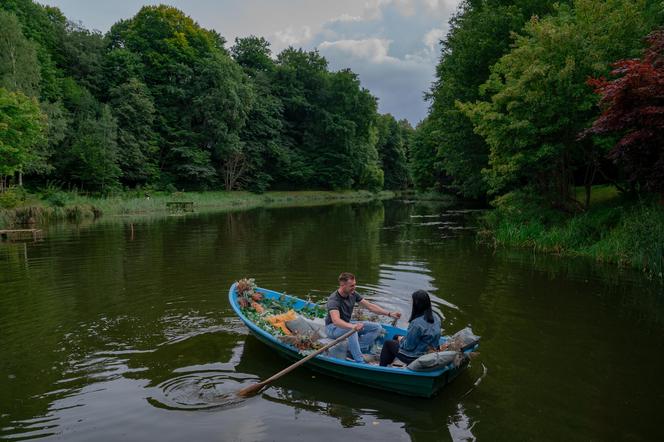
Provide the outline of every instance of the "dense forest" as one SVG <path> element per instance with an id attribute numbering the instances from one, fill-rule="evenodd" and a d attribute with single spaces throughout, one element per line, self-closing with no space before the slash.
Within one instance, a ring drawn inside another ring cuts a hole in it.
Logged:
<path id="1" fill-rule="evenodd" d="M 184 189 L 244 189 L 259 192 L 269 189 L 402 189 L 410 184 L 407 162 L 408 141 L 414 131 L 407 122 L 377 113 L 377 101 L 350 70 L 330 71 L 326 60 L 316 51 L 288 48 L 274 57 L 264 37 L 238 38 L 228 50 L 224 38 L 216 32 L 202 28 L 179 10 L 166 6 L 144 6 L 133 18 L 115 23 L 105 36 L 66 19 L 59 9 L 24 0 L 4 0 L 0 1 L 0 161 L 0 185 L 53 186 L 103 194 L 123 188 Z"/>
<path id="2" fill-rule="evenodd" d="M 664 154 L 662 150 L 662 33 L 657 31 L 664 22 L 664 8 L 658 0 L 564 0 L 464 0 L 450 23 L 430 93 L 430 114 L 413 130 L 408 123 L 377 112 L 377 101 L 350 70 L 330 71 L 326 60 L 316 51 L 288 48 L 274 56 L 266 39 L 254 36 L 236 39 L 231 46 L 217 32 L 203 29 L 179 10 L 166 6 L 144 6 L 133 18 L 118 22 L 104 35 L 67 20 L 60 10 L 28 0 L 2 0 L 0 11 L 0 161 L 0 185 L 50 186 L 105 193 L 123 188 L 186 189 L 243 189 L 259 192 L 274 189 L 403 189 L 409 187 L 453 193 L 467 199 L 501 202 L 519 194 L 539 196 L 549 206 L 572 211 L 583 199 L 587 208 L 593 183 L 611 183 L 625 192 L 661 192 L 664 188 Z M 574 187 L 585 187 L 585 198 L 576 198 Z"/>
<path id="3" fill-rule="evenodd" d="M 451 21 L 449 32 L 442 42 L 442 52 L 430 94 L 430 114 L 417 126 L 409 151 L 414 185 L 421 189 L 435 189 L 490 203 L 493 209 L 485 214 L 477 239 L 493 246 L 523 247 L 538 252 L 588 256 L 595 259 L 634 267 L 664 278 L 664 27 L 664 4 L 657 0 L 564 0 L 556 2 L 544 0 L 465 0 Z"/>
<path id="4" fill-rule="evenodd" d="M 565 210 L 578 210 L 573 187 L 582 186 L 587 190 L 584 200 L 587 208 L 593 183 L 610 183 L 627 192 L 664 192 L 664 76 L 662 62 L 664 55 L 664 6 L 658 0 L 575 0 L 571 1 L 525 0 L 465 0 L 450 24 L 450 30 L 443 42 L 442 53 L 436 72 L 436 80 L 429 94 L 431 105 L 429 115 L 417 128 L 411 151 L 415 185 L 422 189 L 437 187 L 474 199 L 490 199 L 499 204 L 506 197 L 535 195 L 545 200 L 546 205 Z"/>

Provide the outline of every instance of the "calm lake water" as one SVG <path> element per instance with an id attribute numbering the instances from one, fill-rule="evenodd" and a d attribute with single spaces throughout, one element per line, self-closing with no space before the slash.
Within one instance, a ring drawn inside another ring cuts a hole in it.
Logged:
<path id="1" fill-rule="evenodd" d="M 496 251 L 474 242 L 471 213 L 443 208 L 440 204 L 390 201 L 302 208 L 267 209 L 155 219 L 106 219 L 85 225 L 58 225 L 47 230 L 44 242 L 25 244 L 0 244 L 0 439 L 56 438 L 69 441 L 159 440 L 280 441 L 378 440 L 382 441 L 499 440 L 663 440 L 664 297 L 661 285 L 633 272 L 584 260 L 535 255 L 519 251 Z M 336 277 L 342 270 L 357 273 L 359 286 L 370 300 L 404 313 L 403 327 L 410 312 L 410 293 L 417 289 L 429 289 L 447 335 L 469 325 L 482 336 L 480 355 L 464 373 L 432 400 L 403 397 L 328 378 L 302 368 L 277 382 L 260 395 L 244 401 L 224 401 L 225 395 L 289 365 L 255 339 L 232 313 L 226 297 L 230 283 L 242 277 L 254 277 L 264 287 L 322 301 L 336 286 Z"/>

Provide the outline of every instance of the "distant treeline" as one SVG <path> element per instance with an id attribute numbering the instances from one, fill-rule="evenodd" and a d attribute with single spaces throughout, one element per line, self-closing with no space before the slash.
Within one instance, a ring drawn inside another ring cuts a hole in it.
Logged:
<path id="1" fill-rule="evenodd" d="M 179 10 L 166 6 L 144 6 L 133 18 L 115 23 L 105 36 L 67 20 L 59 9 L 24 0 L 1 0 L 0 5 L 0 189 L 25 183 L 35 187 L 47 185 L 104 193 L 125 187 L 143 187 L 163 189 L 245 189 L 259 192 L 270 189 L 400 189 L 409 186 L 408 146 L 413 130 L 408 123 L 377 112 L 377 99 L 361 86 L 358 77 L 351 70 L 329 71 L 327 61 L 316 51 L 288 48 L 273 58 L 267 40 L 257 37 L 240 38 L 227 50 L 224 38 L 214 31 L 204 29 Z"/>
<path id="2" fill-rule="evenodd" d="M 590 188 L 595 183 L 611 183 L 626 194 L 664 193 L 664 32 L 664 3 L 655 0 L 464 0 L 450 23 L 450 29 L 442 44 L 442 53 L 430 95 L 431 105 L 429 115 L 417 128 L 410 150 L 415 187 L 447 189 L 469 198 L 487 199 L 514 207 L 525 200 L 571 212 L 583 209 L 575 198 L 574 186 L 586 186 L 585 207 L 590 199 Z"/>

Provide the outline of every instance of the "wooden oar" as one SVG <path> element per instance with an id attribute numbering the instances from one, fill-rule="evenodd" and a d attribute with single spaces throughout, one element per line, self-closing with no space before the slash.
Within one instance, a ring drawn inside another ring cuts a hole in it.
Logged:
<path id="1" fill-rule="evenodd" d="M 257 383 L 244 388 L 238 391 L 237 396 L 246 397 L 252 396 L 260 392 L 265 386 L 284 375 L 292 371 L 309 360 L 342 341 L 358 331 L 355 329 L 351 329 L 346 333 L 328 344 L 279 372 L 262 382 Z"/>

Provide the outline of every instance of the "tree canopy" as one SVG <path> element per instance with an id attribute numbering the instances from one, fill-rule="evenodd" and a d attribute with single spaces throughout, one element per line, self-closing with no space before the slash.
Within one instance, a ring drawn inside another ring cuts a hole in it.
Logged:
<path id="1" fill-rule="evenodd" d="M 659 2 L 652 0 L 611 0 L 599 3 L 592 0 L 575 0 L 571 2 L 522 1 L 480 2 L 466 1 L 452 21 L 450 31 L 443 43 L 436 81 L 431 92 L 431 110 L 425 124 L 419 125 L 412 151 L 412 167 L 416 186 L 447 188 L 467 197 L 495 197 L 523 188 L 534 189 L 553 205 L 567 210 L 575 203 L 572 187 L 582 185 L 586 186 L 588 202 L 590 188 L 597 176 L 615 181 L 621 173 L 607 166 L 609 140 L 605 137 L 578 137 L 599 115 L 598 97 L 587 83 L 588 78 L 606 76 L 615 60 L 637 57 L 643 48 L 644 37 L 662 22 L 663 11 Z M 655 123 L 650 118 L 648 130 L 658 132 Z M 627 162 L 617 163 L 629 174 Z M 595 135 L 609 133 L 596 128 Z M 615 148 L 610 157 L 616 158 Z"/>
<path id="2" fill-rule="evenodd" d="M 88 191 L 107 192 L 124 187 L 147 186 L 166 189 L 245 189 L 260 192 L 270 189 L 383 189 L 385 176 L 389 188 L 400 188 L 408 184 L 406 131 L 380 122 L 376 99 L 361 84 L 357 75 L 350 70 L 330 71 L 327 60 L 316 51 L 288 48 L 273 57 L 268 41 L 258 36 L 237 39 L 228 50 L 220 33 L 205 29 L 176 8 L 164 5 L 143 7 L 134 17 L 116 22 L 104 36 L 68 20 L 57 8 L 42 6 L 29 0 L 7 0 L 0 5 L 0 85 L 9 91 L 38 99 L 43 131 L 41 139 L 34 139 L 32 160 L 23 168 L 33 185 L 56 182 Z"/>

